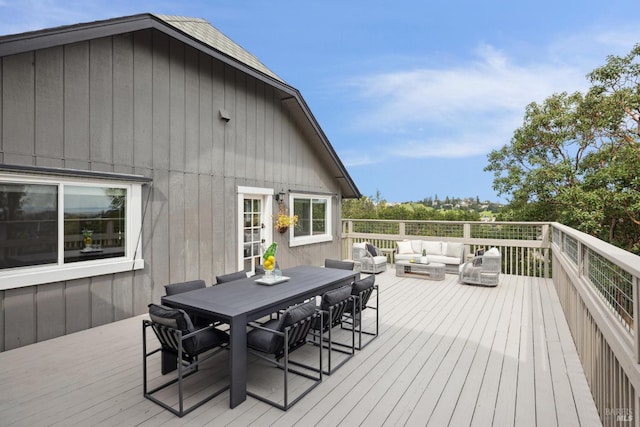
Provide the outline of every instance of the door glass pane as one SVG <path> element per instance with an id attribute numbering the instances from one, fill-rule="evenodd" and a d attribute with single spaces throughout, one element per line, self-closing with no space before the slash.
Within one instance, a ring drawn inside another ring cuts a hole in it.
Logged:
<path id="1" fill-rule="evenodd" d="M 57 263 L 58 254 L 57 243 L 58 227 L 57 223 L 58 207 L 58 185 L 11 184 L 0 184 L 0 269 L 25 266 Z"/>
<path id="2" fill-rule="evenodd" d="M 125 256 L 126 227 L 125 221 L 126 199 L 126 190 L 119 188 L 72 186 L 65 186 L 64 191 L 64 262 L 74 262 Z"/>
<path id="3" fill-rule="evenodd" d="M 243 204 L 245 211 L 243 212 L 244 218 L 244 234 L 243 263 L 246 271 L 253 271 L 256 262 L 259 262 L 262 236 L 262 224 L 261 201 L 260 199 L 245 198 Z M 247 270 L 246 266 L 251 266 Z"/>

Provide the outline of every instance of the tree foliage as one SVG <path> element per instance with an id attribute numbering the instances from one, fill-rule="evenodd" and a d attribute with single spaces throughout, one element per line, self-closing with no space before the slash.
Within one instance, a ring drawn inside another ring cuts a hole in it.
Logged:
<path id="1" fill-rule="evenodd" d="M 421 202 L 408 202 L 397 204 L 388 204 L 378 193 L 376 197 L 376 201 L 369 197 L 365 196 L 359 199 L 352 199 L 344 200 L 342 204 L 342 217 L 353 219 L 381 219 L 404 220 L 443 220 L 476 221 L 480 219 L 480 215 L 479 210 L 476 205 L 470 206 L 466 205 L 462 209 L 460 199 L 453 199 L 458 201 L 457 208 L 446 209 L 425 200 Z M 486 207 L 488 203 L 481 206 Z"/>
<path id="2" fill-rule="evenodd" d="M 595 69 L 587 76 L 591 85 L 586 93 L 560 93 L 551 95 L 541 104 L 533 102 L 526 107 L 522 126 L 515 131 L 509 144 L 489 154 L 485 170 L 494 172 L 494 190 L 510 199 L 500 219 L 558 221 L 636 253 L 640 253 L 640 179 L 637 175 L 640 165 L 640 43 L 626 57 L 609 56 L 605 65 Z"/>

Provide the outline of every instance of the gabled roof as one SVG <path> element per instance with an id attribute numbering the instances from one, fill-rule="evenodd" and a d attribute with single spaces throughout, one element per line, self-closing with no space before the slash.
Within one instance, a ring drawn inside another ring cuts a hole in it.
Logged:
<path id="1" fill-rule="evenodd" d="M 158 18 L 187 34 L 192 36 L 211 47 L 220 51 L 235 59 L 284 83 L 285 82 L 253 55 L 234 42 L 204 19 L 187 17 L 153 14 Z"/>
<path id="2" fill-rule="evenodd" d="M 0 37 L 0 57 L 82 41 L 152 28 L 183 42 L 253 77 L 266 83 L 282 92 L 282 100 L 289 100 L 283 104 L 290 109 L 294 117 L 298 120 L 304 133 L 310 138 L 320 143 L 323 149 L 317 151 L 332 171 L 336 180 L 341 184 L 343 198 L 360 198 L 361 194 L 298 90 L 289 85 L 255 57 L 203 19 L 151 14 L 140 14 L 124 17 L 59 27 Z"/>

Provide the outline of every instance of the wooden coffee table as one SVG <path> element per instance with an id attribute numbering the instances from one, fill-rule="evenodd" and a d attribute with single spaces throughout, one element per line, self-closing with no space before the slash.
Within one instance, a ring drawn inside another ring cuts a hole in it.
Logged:
<path id="1" fill-rule="evenodd" d="M 433 262 L 426 264 L 401 260 L 395 263 L 396 276 L 402 277 L 406 276 L 420 278 L 430 280 L 436 280 L 440 281 L 445 279 L 445 264 Z"/>

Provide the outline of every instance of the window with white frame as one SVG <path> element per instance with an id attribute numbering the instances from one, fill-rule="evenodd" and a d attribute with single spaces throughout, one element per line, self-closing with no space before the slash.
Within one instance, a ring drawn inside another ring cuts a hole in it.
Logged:
<path id="1" fill-rule="evenodd" d="M 141 183 L 124 182 L 99 179 L 45 177 L 20 175 L 0 174 L 0 289 L 11 288 L 138 269 L 144 267 L 139 247 L 141 224 Z"/>
<path id="2" fill-rule="evenodd" d="M 292 236 L 290 244 L 293 246 L 330 241 L 333 239 L 331 227 L 332 196 L 324 196 L 297 194 L 290 194 L 290 203 L 293 207 L 293 214 L 298 217 L 298 222 L 291 232 Z"/>

